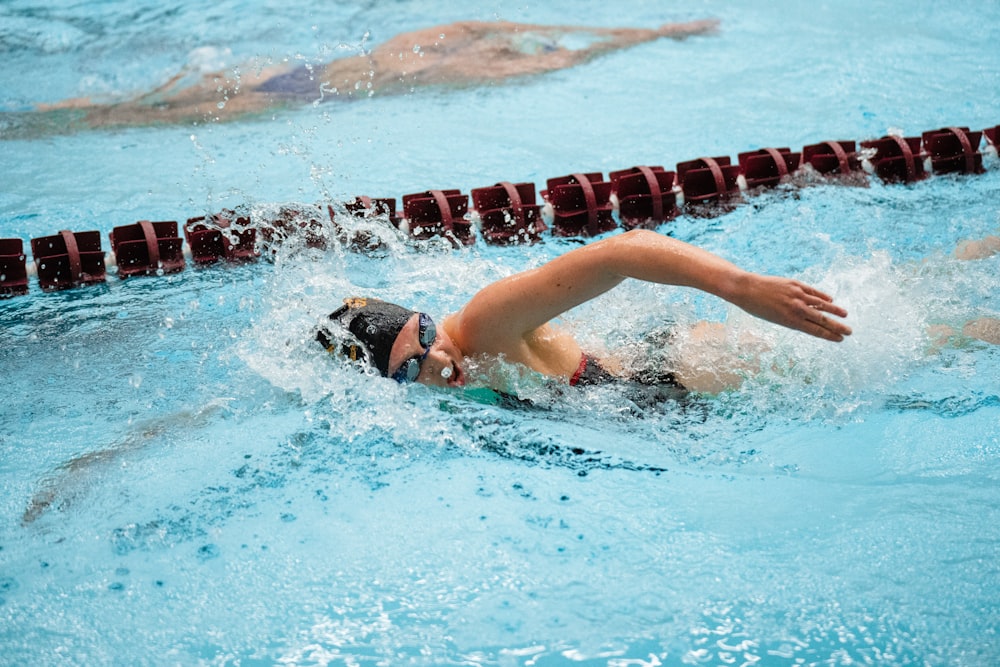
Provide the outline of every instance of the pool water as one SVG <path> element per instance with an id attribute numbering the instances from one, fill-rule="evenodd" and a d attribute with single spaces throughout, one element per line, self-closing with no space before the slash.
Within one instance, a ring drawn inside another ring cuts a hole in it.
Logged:
<path id="1" fill-rule="evenodd" d="M 856 334 L 837 346 L 758 322 L 714 299 L 677 288 L 627 284 L 564 317 L 588 348 L 650 352 L 646 333 L 711 320 L 767 341 L 761 371 L 736 392 L 686 401 L 649 402 L 616 387 L 562 391 L 525 381 L 529 405 L 496 405 L 478 392 L 448 392 L 371 380 L 316 352 L 311 329 L 347 295 L 364 293 L 444 315 L 492 279 L 544 262 L 579 243 L 553 239 L 528 247 L 416 245 L 376 225 L 386 247 L 377 254 L 283 247 L 272 260 L 42 294 L 0 301 L 0 480 L 0 664 L 185 664 L 782 665 L 827 664 L 984 665 L 1000 661 L 1000 348 L 972 341 L 933 353 L 927 326 L 1000 314 L 1000 257 L 961 263 L 950 256 L 956 244 L 1000 229 L 1000 164 L 989 156 L 983 176 L 936 176 L 913 185 L 821 185 L 775 190 L 715 218 L 683 216 L 659 229 L 758 271 L 799 277 L 837 296 Z M 963 125 L 976 130 L 1000 123 L 1000 6 L 991 3 L 851 2 L 833 4 L 698 2 L 675 7 L 584 2 L 511 7 L 486 3 L 300 3 L 289 7 L 232 0 L 220 3 L 92 3 L 56 8 L 18 0 L 0 6 L 0 45 L 5 57 L 0 110 L 21 113 L 33 102 L 149 89 L 187 65 L 260 59 L 321 62 L 420 27 L 466 19 L 646 26 L 713 15 L 723 20 L 719 37 L 651 43 L 567 70 L 496 86 L 444 89 L 312 106 L 240 122 L 98 131 L 0 141 L 0 236 L 28 239 L 65 229 L 102 231 L 141 219 L 182 219 L 228 206 L 321 201 L 528 181 L 541 188 L 548 177 L 744 151 Z"/>

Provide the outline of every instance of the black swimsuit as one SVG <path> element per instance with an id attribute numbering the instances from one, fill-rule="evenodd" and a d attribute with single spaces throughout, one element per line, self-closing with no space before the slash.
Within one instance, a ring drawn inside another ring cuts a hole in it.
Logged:
<path id="1" fill-rule="evenodd" d="M 277 96 L 302 99 L 314 99 L 320 96 L 320 83 L 317 79 L 313 70 L 304 65 L 300 65 L 291 71 L 274 76 L 266 80 L 254 89 L 258 92 L 270 93 Z"/>
<path id="2" fill-rule="evenodd" d="M 614 375 L 608 371 L 594 358 L 584 352 L 577 370 L 570 379 L 569 384 L 573 386 L 590 386 L 614 383 L 628 382 L 651 386 L 664 386 L 684 391 L 684 387 L 672 372 L 666 372 L 654 375 L 643 373 L 631 378 L 625 378 Z"/>

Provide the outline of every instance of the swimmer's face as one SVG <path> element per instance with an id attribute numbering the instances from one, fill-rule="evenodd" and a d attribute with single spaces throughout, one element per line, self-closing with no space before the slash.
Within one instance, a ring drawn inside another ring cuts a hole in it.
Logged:
<path id="1" fill-rule="evenodd" d="M 465 385 L 465 378 L 461 363 L 463 359 L 462 353 L 441 326 L 436 329 L 436 335 L 428 350 L 421 342 L 421 314 L 414 314 L 401 329 L 390 352 L 388 372 L 389 377 L 396 375 L 405 364 L 412 363 L 411 360 L 419 360 L 420 373 L 416 376 L 416 381 L 426 385 L 457 387 Z M 426 336 L 426 316 L 424 316 L 424 335 Z"/>

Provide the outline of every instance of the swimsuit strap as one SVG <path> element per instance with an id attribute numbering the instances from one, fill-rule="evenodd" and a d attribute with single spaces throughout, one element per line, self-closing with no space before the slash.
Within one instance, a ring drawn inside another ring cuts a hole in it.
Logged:
<path id="1" fill-rule="evenodd" d="M 589 358 L 585 353 L 581 353 L 581 357 L 579 365 L 577 369 L 571 377 L 569 381 L 570 386 L 575 386 L 579 383 L 580 379 L 586 370 Z"/>
<path id="2" fill-rule="evenodd" d="M 607 371 L 595 358 L 585 353 L 581 353 L 581 359 L 580 364 L 577 370 L 570 379 L 570 386 L 589 386 L 602 385 L 615 382 L 622 379 Z"/>

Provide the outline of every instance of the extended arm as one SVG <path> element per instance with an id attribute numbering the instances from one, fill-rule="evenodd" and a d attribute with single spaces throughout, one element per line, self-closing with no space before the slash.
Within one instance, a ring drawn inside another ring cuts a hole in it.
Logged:
<path id="1" fill-rule="evenodd" d="M 846 316 L 846 311 L 833 303 L 831 297 L 798 281 L 748 272 L 709 252 L 677 240 L 645 230 L 634 230 L 572 251 L 540 267 L 507 278 L 488 286 L 475 295 L 460 314 L 462 327 L 474 347 L 482 349 L 504 349 L 562 313 L 609 290 L 628 277 L 655 283 L 692 287 L 716 295 L 763 319 L 831 341 L 840 341 L 852 332 L 848 326 L 825 315 Z"/>

